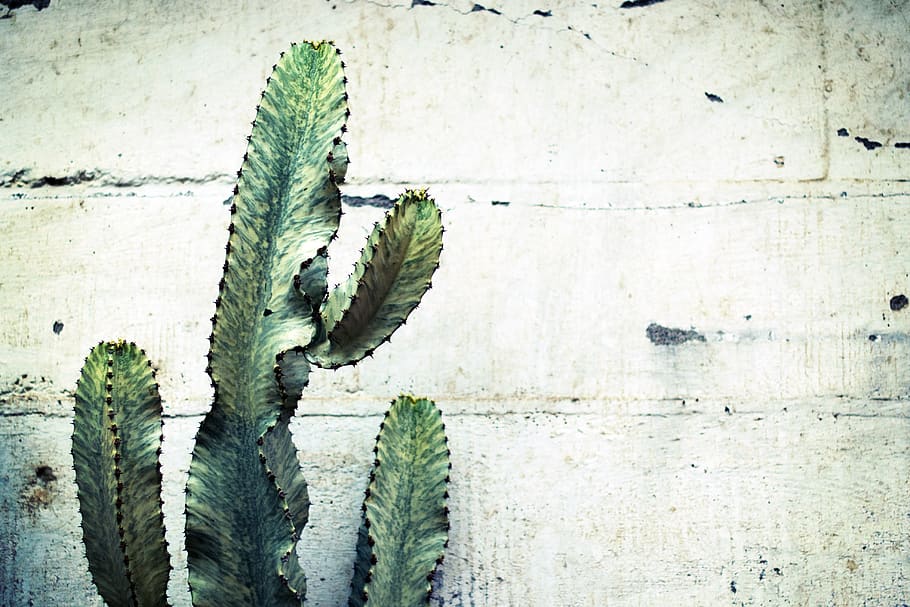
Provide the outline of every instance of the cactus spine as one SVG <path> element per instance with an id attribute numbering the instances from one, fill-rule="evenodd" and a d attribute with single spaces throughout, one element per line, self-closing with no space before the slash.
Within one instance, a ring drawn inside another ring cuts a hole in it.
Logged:
<path id="1" fill-rule="evenodd" d="M 150 362 L 135 344 L 120 341 L 97 344 L 86 359 L 75 395 L 75 412 L 72 451 L 76 475 L 84 541 L 92 578 L 109 607 L 157 607 L 166 605 L 166 590 L 170 569 L 160 500 L 161 480 L 159 461 L 162 428 L 160 396 Z"/>
<path id="2" fill-rule="evenodd" d="M 331 43 L 295 44 L 276 64 L 262 97 L 232 202 L 224 274 L 220 282 L 206 371 L 211 379 L 215 398 L 197 433 L 186 489 L 186 543 L 192 599 L 195 607 L 299 607 L 305 595 L 306 579 L 297 561 L 296 544 L 308 518 L 309 500 L 289 425 L 312 364 L 327 369 L 353 364 L 374 352 L 402 324 L 429 287 L 442 247 L 441 213 L 425 190 L 405 192 L 370 236 L 350 278 L 332 291 L 327 286 L 328 246 L 336 234 L 341 214 L 340 184 L 347 168 L 347 151 L 342 139 L 348 114 L 342 62 Z M 377 539 L 397 537 L 403 521 L 414 521 L 414 552 L 374 545 L 375 577 L 368 566 L 357 592 L 380 597 L 415 597 L 411 583 L 398 595 L 382 586 L 409 581 L 418 570 L 425 603 L 427 578 L 441 554 L 445 538 L 444 496 L 448 453 L 437 410 L 427 400 L 403 399 L 390 410 L 378 449 L 370 496 L 390 491 L 389 504 L 403 507 L 402 516 L 377 513 L 370 498 L 365 502 L 366 526 L 376 517 Z M 97 483 L 103 492 L 122 485 L 105 477 Z M 85 396 L 99 408 L 106 398 L 100 392 Z M 378 605 L 401 606 L 397 598 L 376 600 Z M 91 355 L 84 371 L 94 377 L 96 366 Z M 407 484 L 407 493 L 395 493 L 395 482 Z M 389 476 L 377 470 L 387 457 Z M 96 441 L 104 450 L 113 439 L 109 437 Z M 113 554 L 115 542 L 108 538 L 107 554 Z M 83 504 L 83 516 L 96 506 Z"/>

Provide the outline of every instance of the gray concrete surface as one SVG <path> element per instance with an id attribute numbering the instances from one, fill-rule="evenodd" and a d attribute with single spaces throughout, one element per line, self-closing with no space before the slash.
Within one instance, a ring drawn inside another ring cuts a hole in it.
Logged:
<path id="1" fill-rule="evenodd" d="M 445 213 L 445 252 L 431 292 L 392 342 L 356 368 L 314 373 L 293 427 L 315 504 L 299 550 L 309 578 L 309 606 L 343 605 L 350 574 L 359 504 L 377 424 L 388 400 L 402 390 L 429 395 L 443 408 L 452 447 L 452 538 L 432 603 L 436 606 L 896 606 L 910 604 L 910 309 L 891 304 L 910 292 L 910 41 L 910 4 L 902 1 L 683 1 L 587 3 L 314 1 L 195 4 L 51 0 L 47 7 L 0 8 L 0 339 L 0 606 L 98 605 L 82 549 L 69 445 L 73 388 L 84 355 L 97 340 L 123 336 L 142 344 L 157 364 L 165 403 L 165 510 L 175 569 L 169 590 L 175 605 L 187 606 L 182 491 L 195 429 L 210 400 L 204 358 L 228 222 L 227 200 L 263 82 L 279 52 L 293 40 L 331 38 L 344 50 L 352 114 L 347 139 L 352 160 L 341 237 L 333 251 L 332 276 L 344 276 L 380 209 L 363 201 L 427 184 Z"/>

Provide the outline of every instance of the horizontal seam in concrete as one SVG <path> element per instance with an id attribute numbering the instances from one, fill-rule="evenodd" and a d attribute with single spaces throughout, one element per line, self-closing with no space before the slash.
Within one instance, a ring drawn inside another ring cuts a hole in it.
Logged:
<path id="1" fill-rule="evenodd" d="M 602 418 L 611 416 L 610 411 L 550 411 L 538 410 L 516 411 L 464 411 L 446 412 L 443 402 L 443 415 L 448 418 L 502 418 L 535 416 L 568 418 L 581 417 L 589 417 Z M 779 413 L 783 411 L 740 411 L 734 412 L 694 410 L 672 413 L 638 413 L 614 412 L 613 416 L 631 418 L 655 418 L 666 419 L 686 417 L 733 418 L 756 417 L 755 421 L 761 421 L 771 413 Z M 826 417 L 830 416 L 835 419 L 844 418 L 886 420 L 910 420 L 910 414 L 882 413 L 818 412 Z M 382 417 L 385 411 L 377 410 L 369 413 L 298 413 L 294 417 L 298 419 L 366 419 Z M 0 414 L 0 419 L 26 417 L 40 417 L 46 419 L 68 419 L 73 416 L 56 413 L 50 414 L 34 412 L 15 412 L 10 414 Z M 190 414 L 163 414 L 162 419 L 171 420 L 204 418 L 205 412 Z"/>
<path id="2" fill-rule="evenodd" d="M 700 203 L 689 200 L 675 204 L 653 205 L 642 205 L 592 206 L 582 201 L 565 203 L 534 203 L 491 200 L 493 206 L 552 209 L 572 211 L 628 213 L 635 212 L 669 211 L 683 209 L 712 209 L 752 205 L 783 204 L 787 202 L 797 202 L 818 200 L 835 201 L 878 200 L 901 198 L 910 198 L 910 190 L 905 191 L 881 193 L 833 194 L 828 193 L 768 196 L 757 198 Z M 36 190 L 40 195 L 32 196 L 18 188 L 0 187 L 0 201 L 4 190 L 11 191 L 8 199 L 36 201 L 100 199 L 121 198 L 127 199 L 142 198 L 177 198 L 194 197 L 196 193 L 191 190 L 185 190 L 168 194 L 159 192 L 148 194 L 133 192 L 88 191 L 62 195 L 48 195 L 45 188 Z M 373 206 L 386 208 L 381 202 L 388 197 L 383 194 L 374 194 L 373 196 L 353 195 L 342 195 L 342 201 L 349 206 Z M 158 184 L 147 183 L 137 188 L 165 185 L 222 185 L 209 182 L 182 182 L 177 180 Z M 400 184 L 400 188 L 407 189 L 415 184 Z M 660 181 L 645 185 L 666 185 Z M 744 182 L 730 182 L 731 186 Z M 521 184 L 532 187 L 536 184 Z M 482 201 L 472 201 L 474 205 Z"/>
<path id="3" fill-rule="evenodd" d="M 511 403 L 542 404 L 570 404 L 576 408 L 589 407 L 594 404 L 598 405 L 598 410 L 576 410 L 556 408 L 549 410 L 533 407 L 526 409 L 499 410 L 484 408 L 471 411 L 462 410 L 446 414 L 450 416 L 477 417 L 497 417 L 537 415 L 570 416 L 604 416 L 613 412 L 617 415 L 629 417 L 676 417 L 729 415 L 734 416 L 757 416 L 780 412 L 794 405 L 810 405 L 809 409 L 803 409 L 799 412 L 814 411 L 813 404 L 826 403 L 833 399 L 846 408 L 861 403 L 906 403 L 907 413 L 887 413 L 839 412 L 829 404 L 821 413 L 838 417 L 848 417 L 886 419 L 910 419 L 910 400 L 899 397 L 850 397 L 835 395 L 798 398 L 765 399 L 770 405 L 782 405 L 781 408 L 770 407 L 765 409 L 733 410 L 708 410 L 704 406 L 714 404 L 735 403 L 741 399 L 721 397 L 698 401 L 699 408 L 690 407 L 683 410 L 635 412 L 617 410 L 624 404 L 642 403 L 675 404 L 685 407 L 686 398 L 650 399 L 627 398 L 617 399 L 584 398 L 580 399 L 551 397 L 533 398 L 507 398 Z M 375 411 L 359 413 L 335 413 L 298 411 L 294 416 L 301 418 L 369 418 L 382 414 L 378 407 Z M 66 419 L 72 416 L 67 412 L 56 411 L 50 412 L 20 410 L 0 412 L 0 419 L 7 418 L 38 416 L 47 418 Z M 436 400 L 444 410 L 446 404 L 482 403 L 503 399 L 473 398 L 461 396 Z M 166 419 L 198 418 L 206 415 L 206 410 L 188 413 L 167 412 L 162 416 Z M 323 405 L 336 403 L 342 406 L 374 400 L 368 397 L 361 399 L 327 399 L 318 401 Z M 45 400 L 67 400 L 72 397 L 50 397 Z"/>
<path id="4" fill-rule="evenodd" d="M 15 178 L 21 171 L 7 172 L 0 175 L 0 191 L 7 190 L 17 191 L 32 189 L 38 190 L 71 187 L 75 185 L 87 185 L 91 187 L 140 188 L 144 186 L 194 184 L 206 184 L 235 183 L 236 173 L 210 173 L 204 176 L 168 175 L 120 176 L 98 169 L 90 169 L 60 176 L 46 175 L 36 178 Z M 707 184 L 701 180 L 655 179 L 651 180 L 597 179 L 578 181 L 567 181 L 555 179 L 520 180 L 506 179 L 489 179 L 477 181 L 456 178 L 452 179 L 428 179 L 420 182 L 424 187 L 443 186 L 523 186 L 534 187 L 553 186 L 592 187 L 618 185 L 646 186 L 678 186 Z M 794 186 L 804 184 L 906 184 L 910 183 L 910 178 L 853 178 L 833 179 L 817 178 L 770 179 L 766 178 L 744 179 L 725 179 L 710 181 L 711 187 L 743 185 L 789 185 Z M 361 188 L 373 186 L 385 188 L 406 187 L 414 186 L 416 182 L 404 181 L 390 181 L 366 178 L 346 181 L 340 186 Z M 91 178 L 78 177 L 84 175 L 95 175 Z"/>

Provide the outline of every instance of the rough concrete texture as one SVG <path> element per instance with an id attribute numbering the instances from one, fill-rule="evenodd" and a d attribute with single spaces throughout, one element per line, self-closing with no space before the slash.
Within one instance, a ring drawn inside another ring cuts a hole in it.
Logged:
<path id="1" fill-rule="evenodd" d="M 195 429 L 211 398 L 203 363 L 226 235 L 228 198 L 261 87 L 278 53 L 293 40 L 331 38 L 345 51 L 351 108 L 346 216 L 332 262 L 335 277 L 345 274 L 385 199 L 406 187 L 428 185 L 444 210 L 447 242 L 432 291 L 392 342 L 356 368 L 314 373 L 293 428 L 315 503 L 300 548 L 314 606 L 342 605 L 350 575 L 358 510 L 376 429 L 386 402 L 402 389 L 432 396 L 445 412 L 452 449 L 452 536 L 432 605 L 903 606 L 910 599 L 910 309 L 899 304 L 910 291 L 910 102 L 910 4 L 901 1 L 687 2 L 351 2 L 142 3 L 53 0 L 0 6 L 0 340 L 0 606 L 101 605 L 90 583 L 80 534 L 69 446 L 73 387 L 84 355 L 97 340 L 124 336 L 143 345 L 158 365 L 166 413 L 164 463 L 166 520 L 176 569 L 169 588 L 175 605 L 189 605 L 182 535 L 183 487 Z"/>

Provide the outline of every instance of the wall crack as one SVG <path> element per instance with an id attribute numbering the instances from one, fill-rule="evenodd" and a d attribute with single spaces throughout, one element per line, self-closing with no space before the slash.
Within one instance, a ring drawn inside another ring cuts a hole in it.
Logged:
<path id="1" fill-rule="evenodd" d="M 627 55 L 608 49 L 597 43 L 589 33 L 567 22 L 561 27 L 550 27 L 541 25 L 543 20 L 556 17 L 551 9 L 536 9 L 529 13 L 518 17 L 511 17 L 496 8 L 474 3 L 470 9 L 464 10 L 443 2 L 435 2 L 431 0 L 412 0 L 411 4 L 388 4 L 373 0 L 347 0 L 348 5 L 363 2 L 380 8 L 412 10 L 419 7 L 443 8 L 462 16 L 468 16 L 474 13 L 485 12 L 504 19 L 514 25 L 526 27 L 533 29 L 542 29 L 557 33 L 568 33 L 580 37 L 596 46 L 600 51 L 620 59 L 636 62 L 646 67 L 650 64 L 634 56 Z M 661 2 L 665 0 L 647 0 L 651 2 Z"/>

